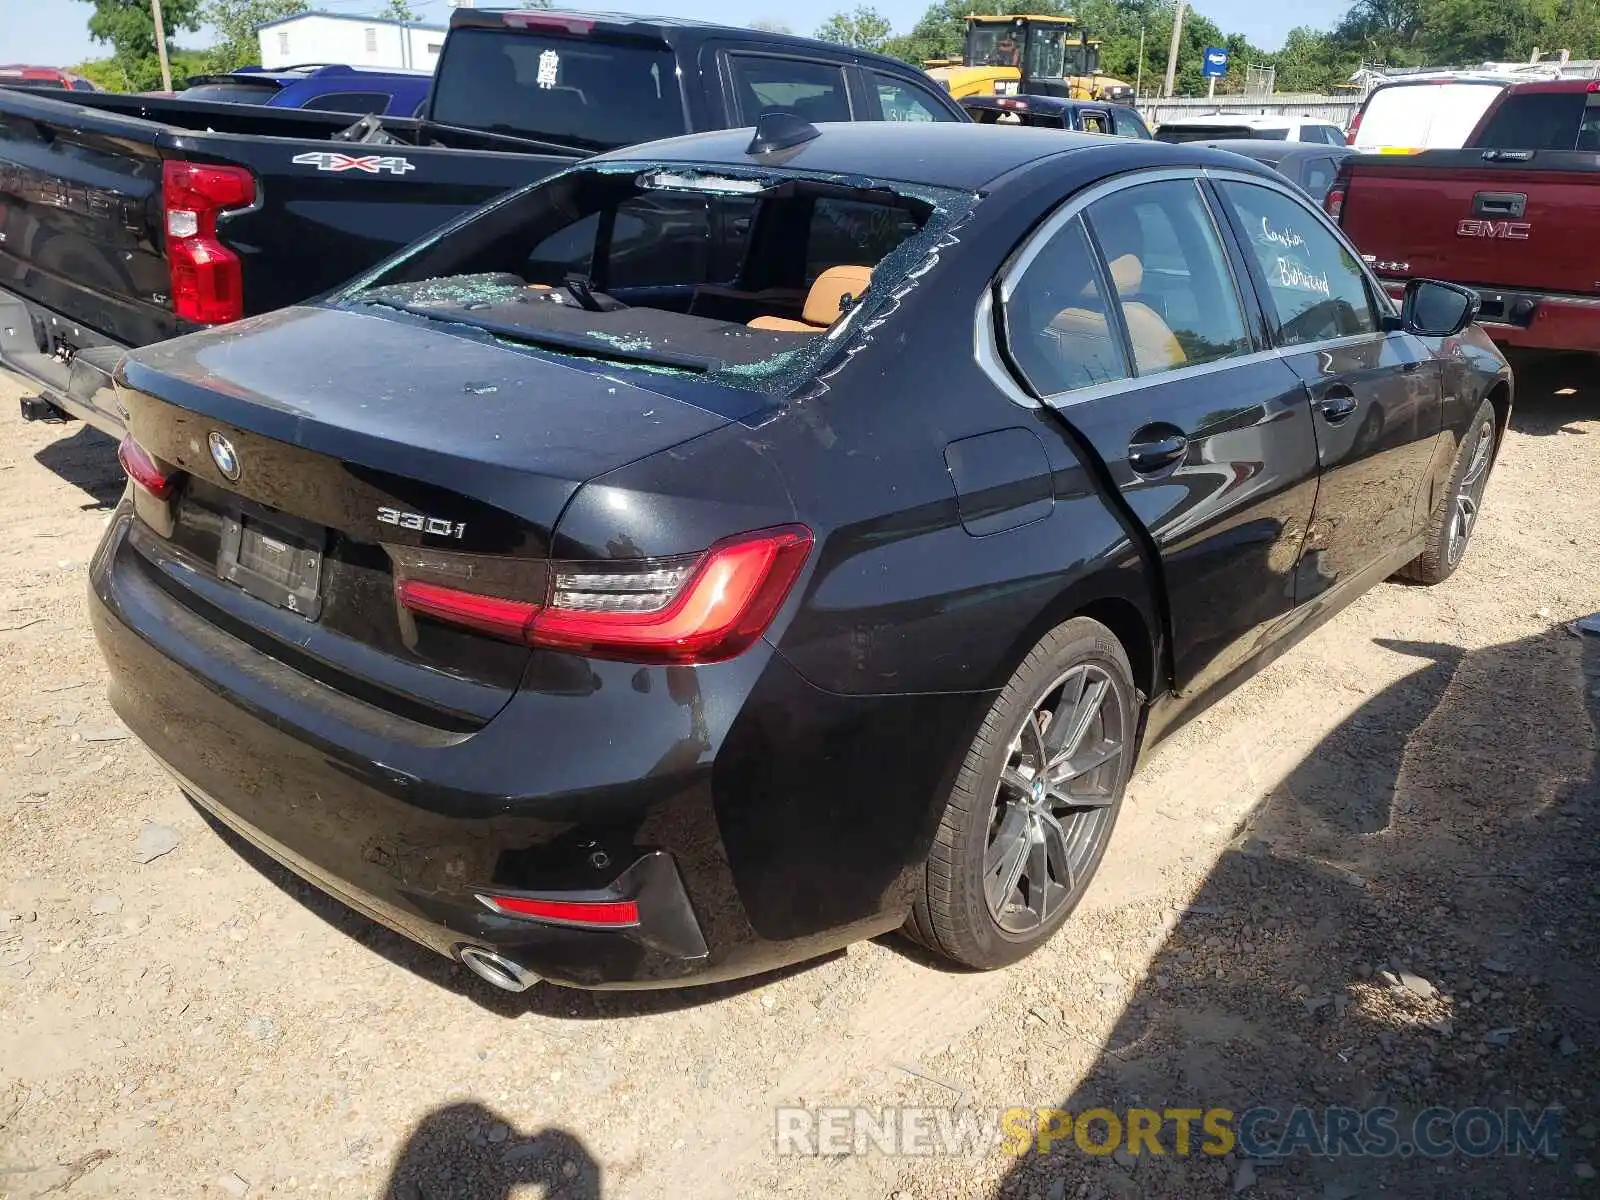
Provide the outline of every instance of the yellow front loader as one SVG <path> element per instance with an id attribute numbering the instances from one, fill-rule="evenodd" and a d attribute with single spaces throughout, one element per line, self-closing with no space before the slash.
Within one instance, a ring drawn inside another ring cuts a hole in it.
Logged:
<path id="1" fill-rule="evenodd" d="M 954 97 L 1029 94 L 1129 104 L 1134 98 L 1132 86 L 1099 72 L 1100 42 L 1085 35 L 1074 16 L 1026 15 L 1005 16 L 968 15 L 962 56 L 958 59 L 935 60 L 924 63 L 929 75 L 939 81 Z"/>

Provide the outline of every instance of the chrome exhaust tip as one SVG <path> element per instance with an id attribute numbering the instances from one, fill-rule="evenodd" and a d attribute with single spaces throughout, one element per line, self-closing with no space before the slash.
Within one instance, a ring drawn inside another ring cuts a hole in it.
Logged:
<path id="1" fill-rule="evenodd" d="M 491 951 L 479 947 L 467 946 L 457 951 L 460 961 L 482 979 L 500 989 L 512 992 L 524 992 L 540 981 L 539 977 L 513 961 Z"/>

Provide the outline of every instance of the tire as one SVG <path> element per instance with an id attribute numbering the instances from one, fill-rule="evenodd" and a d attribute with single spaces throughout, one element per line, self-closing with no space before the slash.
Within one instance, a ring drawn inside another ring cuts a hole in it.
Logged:
<path id="1" fill-rule="evenodd" d="M 1399 571 L 1400 578 L 1430 586 L 1442 582 L 1452 574 L 1465 556 L 1481 510 L 1482 499 L 1493 464 L 1498 434 L 1495 411 L 1487 398 L 1480 405 L 1459 448 L 1446 488 L 1429 519 L 1424 551 Z"/>
<path id="2" fill-rule="evenodd" d="M 1027 656 L 987 713 L 949 796 L 905 931 L 930 949 L 962 966 L 986 970 L 1017 962 L 1049 938 L 1082 899 L 1109 843 L 1133 763 L 1138 722 L 1137 692 L 1125 650 L 1109 628 L 1079 616 L 1052 630 Z M 1078 772 L 1053 786 L 1036 778 L 1040 759 Z"/>

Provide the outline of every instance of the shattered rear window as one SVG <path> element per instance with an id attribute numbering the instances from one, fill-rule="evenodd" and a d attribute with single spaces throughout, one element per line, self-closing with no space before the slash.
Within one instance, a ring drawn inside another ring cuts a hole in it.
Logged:
<path id="1" fill-rule="evenodd" d="M 978 199 L 972 194 L 850 176 L 718 166 L 661 168 L 660 164 L 609 162 L 577 168 L 498 200 L 403 251 L 334 298 L 337 304 L 388 309 L 529 352 L 605 363 L 608 368 L 699 376 L 710 382 L 785 396 L 891 315 L 906 292 L 933 268 Z"/>

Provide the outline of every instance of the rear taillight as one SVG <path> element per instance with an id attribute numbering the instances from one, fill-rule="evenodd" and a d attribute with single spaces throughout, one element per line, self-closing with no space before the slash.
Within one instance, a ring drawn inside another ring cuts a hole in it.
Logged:
<path id="1" fill-rule="evenodd" d="M 122 439 L 117 452 L 118 459 L 128 477 L 137 485 L 157 499 L 165 500 L 171 495 L 175 487 L 175 478 L 163 470 L 156 460 L 129 434 Z"/>
<path id="2" fill-rule="evenodd" d="M 173 314 L 191 322 L 211 324 L 237 320 L 244 316 L 240 257 L 220 241 L 217 232 L 217 217 L 228 210 L 248 207 L 255 202 L 255 181 L 245 168 L 166 161 L 163 170 L 163 206 L 165 215 L 166 249 L 170 273 Z"/>
<path id="3" fill-rule="evenodd" d="M 766 630 L 804 566 L 813 538 L 804 526 L 784 526 L 724 539 L 700 555 L 629 562 L 551 562 L 545 596 L 538 602 L 487 595 L 451 585 L 397 577 L 396 591 L 400 604 L 414 613 L 531 645 L 637 662 L 706 663 L 726 660 L 740 654 Z"/>
<path id="4" fill-rule="evenodd" d="M 1362 110 L 1358 109 L 1353 119 L 1347 132 L 1346 140 L 1346 144 L 1350 146 L 1356 145 L 1357 137 L 1361 122 Z"/>
<path id="5" fill-rule="evenodd" d="M 1326 211 L 1330 218 L 1337 223 L 1341 221 L 1346 195 L 1346 187 L 1342 184 L 1336 184 L 1327 192 L 1324 203 Z"/>

